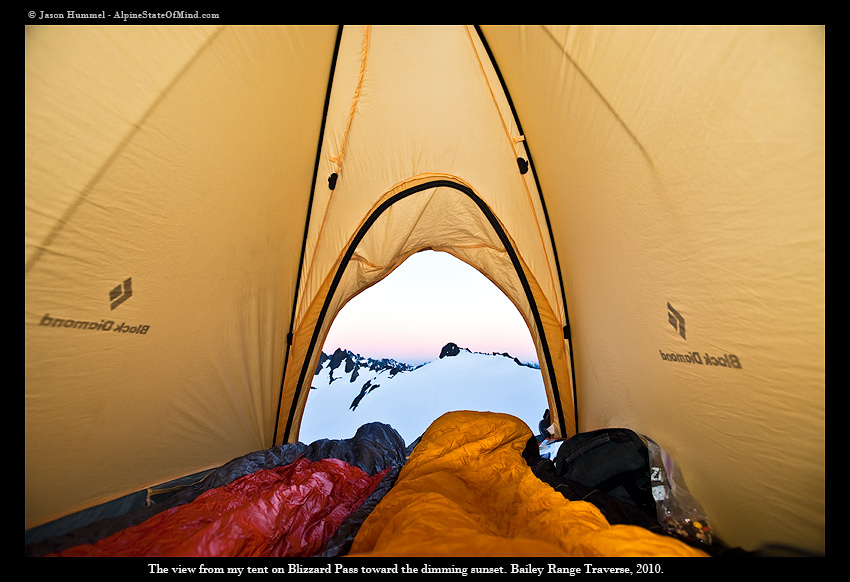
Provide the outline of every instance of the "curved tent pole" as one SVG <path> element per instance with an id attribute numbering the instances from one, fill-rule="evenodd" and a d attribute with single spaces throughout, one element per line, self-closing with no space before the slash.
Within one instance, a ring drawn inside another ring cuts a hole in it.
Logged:
<path id="1" fill-rule="evenodd" d="M 526 153 L 528 158 L 527 163 L 536 185 L 539 199 L 545 219 L 556 268 L 564 312 L 564 338 L 567 342 L 571 378 L 573 390 L 574 414 L 574 422 L 577 431 L 579 426 L 578 411 L 577 387 L 575 371 L 572 336 L 569 320 L 569 315 L 559 257 L 550 218 L 527 139 L 524 139 Z M 511 113 L 517 125 L 519 134 L 525 136 L 522 125 L 507 86 L 480 25 L 475 25 L 475 29 L 484 47 L 503 90 L 506 99 L 511 109 Z M 563 417 L 559 416 L 562 423 L 561 430 L 564 435 Z"/>
<path id="2" fill-rule="evenodd" d="M 276 442 L 280 416 L 280 409 L 283 398 L 284 382 L 286 376 L 288 359 L 293 336 L 293 328 L 300 290 L 300 284 L 302 275 L 306 245 L 311 218 L 315 187 L 321 158 L 322 144 L 322 136 L 324 135 L 330 98 L 339 52 L 343 29 L 343 25 L 339 25 L 329 74 L 321 125 L 317 142 L 316 157 L 308 204 L 298 268 L 293 297 L 289 328 L 285 343 L 285 349 L 276 416 L 272 438 L 272 442 Z"/>
<path id="3" fill-rule="evenodd" d="M 395 203 L 424 190 L 442 187 L 452 188 L 466 195 L 477 205 L 494 229 L 509 256 L 524 290 L 541 340 L 545 363 L 549 376 L 558 416 L 563 426 L 563 410 L 554 365 L 540 314 L 533 296 L 531 288 L 520 261 L 508 235 L 488 205 L 469 187 L 449 180 L 439 179 L 419 184 L 396 194 L 384 201 L 375 211 L 370 214 L 353 238 L 343 257 L 327 292 L 303 362 L 295 389 L 283 436 L 284 441 L 288 440 L 293 428 L 295 414 L 302 388 L 308 373 L 309 363 L 318 344 L 321 327 L 346 268 L 357 247 L 371 227 L 381 215 Z"/>

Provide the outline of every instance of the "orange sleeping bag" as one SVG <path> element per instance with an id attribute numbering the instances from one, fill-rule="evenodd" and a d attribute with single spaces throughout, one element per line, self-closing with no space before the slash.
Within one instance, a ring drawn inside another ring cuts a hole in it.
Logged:
<path id="1" fill-rule="evenodd" d="M 631 525 L 610 525 L 595 506 L 583 501 L 570 501 L 534 475 L 520 453 L 533 434 L 521 420 L 506 414 L 462 411 L 448 413 L 435 421 L 427 430 L 399 475 L 397 482 L 367 518 L 353 542 L 349 556 L 484 556 L 497 557 L 520 556 L 605 556 L 708 556 L 674 538 Z"/>

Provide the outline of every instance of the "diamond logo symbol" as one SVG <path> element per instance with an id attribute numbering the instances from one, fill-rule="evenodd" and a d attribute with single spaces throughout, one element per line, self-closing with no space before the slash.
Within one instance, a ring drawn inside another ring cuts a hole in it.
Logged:
<path id="1" fill-rule="evenodd" d="M 122 285 L 118 285 L 111 290 L 109 294 L 112 311 L 132 296 L 132 285 L 131 278 L 129 278 L 124 281 Z"/>

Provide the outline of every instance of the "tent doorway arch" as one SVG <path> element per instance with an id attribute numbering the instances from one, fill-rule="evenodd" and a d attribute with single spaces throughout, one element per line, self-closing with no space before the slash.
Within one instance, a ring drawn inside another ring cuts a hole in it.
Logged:
<path id="1" fill-rule="evenodd" d="M 574 434 L 577 424 L 572 375 L 563 328 L 544 299 L 542 291 L 508 232 L 493 210 L 471 186 L 456 178 L 443 175 L 423 175 L 399 184 L 383 196 L 363 220 L 295 326 L 284 372 L 275 443 L 296 441 L 309 389 L 309 381 L 316 368 L 323 344 L 334 318 L 348 301 L 364 289 L 380 281 L 414 253 L 428 249 L 447 252 L 475 268 L 490 279 L 513 303 L 525 320 L 536 346 L 547 395 L 555 423 L 561 435 Z"/>

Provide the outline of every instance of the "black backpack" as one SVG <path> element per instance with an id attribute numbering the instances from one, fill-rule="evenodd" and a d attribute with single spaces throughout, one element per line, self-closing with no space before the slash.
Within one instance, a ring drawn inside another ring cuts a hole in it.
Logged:
<path id="1" fill-rule="evenodd" d="M 656 519 L 656 506 L 652 491 L 648 448 L 642 438 L 632 430 L 621 428 L 609 428 L 577 434 L 563 441 L 557 452 L 554 460 L 555 470 L 558 476 L 604 493 L 641 509 L 652 518 Z"/>

